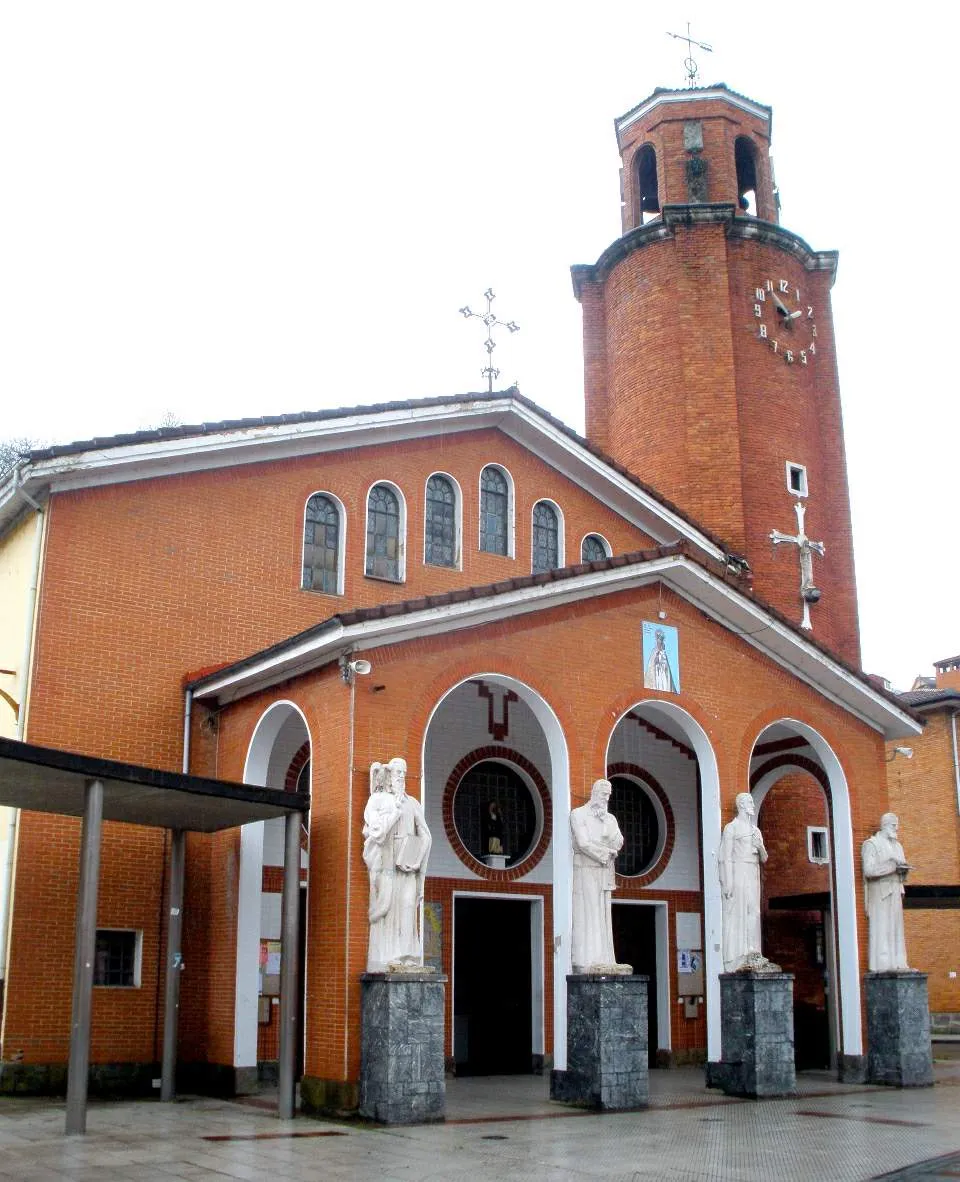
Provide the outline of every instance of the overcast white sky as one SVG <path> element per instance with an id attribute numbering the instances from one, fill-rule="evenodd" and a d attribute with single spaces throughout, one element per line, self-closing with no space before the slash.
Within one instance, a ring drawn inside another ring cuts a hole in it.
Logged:
<path id="1" fill-rule="evenodd" d="M 187 423 L 482 389 L 482 329 L 456 312 L 494 286 L 497 312 L 522 326 L 497 349 L 502 386 L 517 378 L 524 393 L 577 429 L 583 430 L 580 312 L 571 290 L 569 265 L 593 261 L 619 233 L 618 164 L 612 121 L 659 85 L 682 86 L 685 48 L 665 35 L 692 20 L 694 35 L 715 47 L 700 57 L 702 84 L 720 81 L 774 108 L 774 154 L 785 226 L 842 257 L 834 298 L 854 521 L 864 665 L 904 688 L 934 660 L 960 652 L 953 492 L 958 432 L 957 368 L 956 103 L 951 81 L 960 28 L 956 5 L 896 6 L 897 22 L 862 4 L 760 5 L 505 2 L 360 4 L 204 2 L 13 2 L 0 5 L 0 435 L 63 441 L 153 426 L 168 412 Z"/>

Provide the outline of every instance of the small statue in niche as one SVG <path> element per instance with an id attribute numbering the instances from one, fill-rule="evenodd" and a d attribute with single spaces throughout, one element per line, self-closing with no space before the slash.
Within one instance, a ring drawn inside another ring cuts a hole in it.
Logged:
<path id="1" fill-rule="evenodd" d="M 695 152 L 691 152 L 685 167 L 687 186 L 687 197 L 689 203 L 702 203 L 708 201 L 708 161 Z"/>
<path id="2" fill-rule="evenodd" d="M 484 853 L 491 855 L 505 855 L 505 850 L 503 845 L 504 833 L 504 820 L 499 801 L 494 800 L 489 802 L 483 826 L 483 837 Z"/>

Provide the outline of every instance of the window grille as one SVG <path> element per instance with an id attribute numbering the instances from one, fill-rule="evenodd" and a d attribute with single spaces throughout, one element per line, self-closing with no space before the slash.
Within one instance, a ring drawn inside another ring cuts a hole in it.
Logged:
<path id="1" fill-rule="evenodd" d="M 625 876 L 636 876 L 644 873 L 652 867 L 661 847 L 661 827 L 657 811 L 648 793 L 636 782 L 625 777 L 616 776 L 611 779 L 612 790 L 609 806 L 610 812 L 616 817 L 624 838 L 624 844 L 615 864 L 617 872 Z"/>
<path id="2" fill-rule="evenodd" d="M 559 528 L 557 512 L 552 506 L 545 502 L 538 502 L 533 509 L 533 542 L 532 569 L 534 573 L 543 572 L 555 569 L 559 566 Z"/>
<path id="3" fill-rule="evenodd" d="M 602 540 L 599 536 L 592 534 L 586 536 L 583 540 L 581 550 L 581 562 L 591 562 L 603 560 L 608 557 L 607 549 Z"/>
<path id="4" fill-rule="evenodd" d="M 508 555 L 509 493 L 506 477 L 496 467 L 488 466 L 481 473 L 481 496 L 480 549 L 485 552 L 502 555 Z"/>
<path id="5" fill-rule="evenodd" d="M 481 862 L 488 851 L 487 841 L 491 803 L 497 803 L 500 817 L 501 844 L 509 867 L 523 860 L 535 846 L 538 835 L 537 809 L 530 787 L 511 766 L 487 759 L 469 770 L 458 785 L 453 801 L 453 816 L 457 832 L 465 848 Z"/>
<path id="6" fill-rule="evenodd" d="M 368 499 L 365 573 L 370 576 L 396 581 L 400 581 L 400 508 L 397 496 L 389 487 L 379 484 L 371 489 Z"/>
<path id="7" fill-rule="evenodd" d="M 137 951 L 138 935 L 137 931 L 98 930 L 96 934 L 94 973 L 93 984 L 97 986 L 128 987 L 136 987 L 139 983 L 137 979 Z"/>
<path id="8" fill-rule="evenodd" d="M 455 567 L 457 562 L 456 529 L 456 498 L 452 481 L 441 475 L 433 475 L 427 482 L 425 524 L 425 562 L 433 565 Z"/>
<path id="9" fill-rule="evenodd" d="M 338 509 L 331 499 L 321 494 L 314 494 L 307 502 L 304 531 L 302 588 L 336 595 L 339 590 L 339 549 L 340 523 Z"/>

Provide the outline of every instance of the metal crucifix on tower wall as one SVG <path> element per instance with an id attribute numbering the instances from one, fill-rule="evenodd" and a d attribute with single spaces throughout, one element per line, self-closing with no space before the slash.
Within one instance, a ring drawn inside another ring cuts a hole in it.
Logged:
<path id="1" fill-rule="evenodd" d="M 480 371 L 488 380 L 488 391 L 492 393 L 494 379 L 498 377 L 501 371 L 493 366 L 492 357 L 493 351 L 496 346 L 492 336 L 493 327 L 504 327 L 512 334 L 519 331 L 519 327 L 514 321 L 502 322 L 492 312 L 492 302 L 496 298 L 492 288 L 488 288 L 484 294 L 487 304 L 487 313 L 474 313 L 467 304 L 458 311 L 466 318 L 479 318 L 487 329 L 487 338 L 484 345 L 488 355 L 488 364 Z"/>
<path id="2" fill-rule="evenodd" d="M 821 597 L 821 592 L 813 583 L 813 553 L 824 556 L 825 548 L 823 543 L 813 541 L 806 536 L 804 528 L 805 506 L 798 500 L 795 505 L 798 526 L 797 535 L 787 535 L 775 529 L 768 535 L 774 546 L 784 543 L 792 544 L 798 546 L 800 557 L 800 593 L 803 610 L 801 628 L 812 630 L 810 611 L 810 605 L 818 602 Z"/>

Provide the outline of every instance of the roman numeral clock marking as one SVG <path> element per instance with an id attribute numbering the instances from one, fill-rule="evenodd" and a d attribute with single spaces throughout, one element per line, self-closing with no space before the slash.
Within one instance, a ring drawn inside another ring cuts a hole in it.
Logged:
<path id="1" fill-rule="evenodd" d="M 754 288 L 752 303 L 755 336 L 787 365 L 808 366 L 816 356 L 818 333 L 814 307 L 803 302 L 800 287 L 783 278 L 775 280 L 768 278 Z"/>

